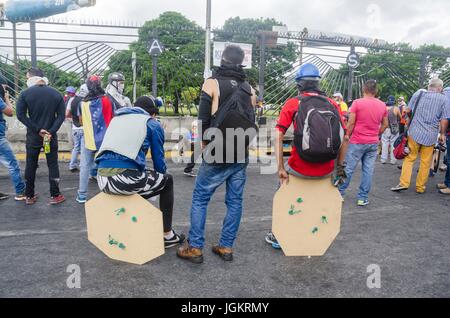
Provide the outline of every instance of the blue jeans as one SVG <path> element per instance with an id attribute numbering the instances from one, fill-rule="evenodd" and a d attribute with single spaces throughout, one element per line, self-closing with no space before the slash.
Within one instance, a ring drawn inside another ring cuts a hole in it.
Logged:
<path id="1" fill-rule="evenodd" d="M 346 182 L 338 189 L 343 197 L 346 191 L 349 186 L 351 182 L 352 177 L 360 161 L 362 162 L 362 171 L 361 182 L 358 195 L 358 200 L 368 200 L 372 185 L 372 181 L 375 164 L 377 158 L 378 152 L 378 144 L 350 144 L 347 152 L 346 159 L 347 166 L 345 170 L 347 177 Z"/>
<path id="2" fill-rule="evenodd" d="M 446 157 L 447 168 L 445 180 L 445 183 L 448 188 L 450 188 L 450 136 L 447 136 L 447 159 Z"/>
<path id="3" fill-rule="evenodd" d="M 11 178 L 13 182 L 15 187 L 15 191 L 17 195 L 24 194 L 25 190 L 25 184 L 22 179 L 21 174 L 20 167 L 18 163 L 10 145 L 6 138 L 0 138 L 0 163 L 8 169 Z"/>
<path id="4" fill-rule="evenodd" d="M 204 163 L 200 167 L 193 195 L 191 214 L 191 227 L 189 235 L 189 243 L 191 247 L 196 248 L 203 249 L 205 240 L 204 236 L 208 205 L 215 191 L 224 183 L 226 183 L 226 196 L 225 201 L 227 208 L 227 213 L 223 224 L 223 228 L 221 238 L 219 245 L 225 248 L 232 248 L 236 239 L 242 216 L 244 187 L 246 182 L 246 171 L 248 164 L 211 165 Z"/>
<path id="5" fill-rule="evenodd" d="M 96 176 L 95 159 L 96 152 L 86 149 L 84 141 L 84 137 L 82 137 L 81 144 L 80 170 L 80 176 L 78 194 L 81 198 L 87 198 L 88 193 L 89 177 L 92 176 Z"/>
<path id="6" fill-rule="evenodd" d="M 78 157 L 81 153 L 82 142 L 83 138 L 83 130 L 75 129 L 73 131 L 73 141 L 74 147 L 72 151 L 71 160 L 69 165 L 69 169 L 72 170 L 78 168 Z"/>

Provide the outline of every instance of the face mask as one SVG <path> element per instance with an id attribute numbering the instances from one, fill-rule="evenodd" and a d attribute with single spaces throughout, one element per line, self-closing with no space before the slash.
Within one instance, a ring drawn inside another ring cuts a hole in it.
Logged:
<path id="1" fill-rule="evenodd" d="M 118 83 L 118 92 L 121 94 L 123 94 L 125 88 L 125 84 L 122 82 L 120 83 Z"/>

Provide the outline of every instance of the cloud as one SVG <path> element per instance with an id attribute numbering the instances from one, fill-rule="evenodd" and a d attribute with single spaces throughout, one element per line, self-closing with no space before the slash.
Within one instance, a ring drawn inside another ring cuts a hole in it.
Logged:
<path id="1" fill-rule="evenodd" d="M 346 33 L 383 39 L 392 42 L 406 41 L 416 46 L 433 41 L 438 44 L 450 46 L 450 39 L 448 35 L 450 28 L 450 23 L 448 18 L 450 11 L 447 0 L 426 0 L 422 1 L 396 0 L 363 0 L 359 1 L 349 0 L 337 0 L 333 1 L 325 0 L 248 0 L 244 2 L 240 0 L 217 1 L 213 0 L 213 24 L 217 27 L 221 27 L 227 18 L 237 16 L 254 18 L 265 17 L 274 18 L 288 25 L 291 30 L 301 30 L 305 27 L 321 30 L 325 32 L 329 31 Z M 71 17 L 100 19 L 118 21 L 144 21 L 155 18 L 160 14 L 166 11 L 179 11 L 202 26 L 205 25 L 206 0 L 128 0 L 124 1 L 114 0 L 97 0 L 97 6 L 81 11 L 70 13 Z M 423 31 L 419 26 L 426 26 L 434 32 Z M 378 17 L 374 17 L 373 8 L 377 8 Z M 381 24 L 374 26 L 371 19 Z"/>

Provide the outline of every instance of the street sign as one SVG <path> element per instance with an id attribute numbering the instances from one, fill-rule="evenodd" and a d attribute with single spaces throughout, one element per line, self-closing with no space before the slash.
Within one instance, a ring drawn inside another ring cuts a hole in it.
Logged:
<path id="1" fill-rule="evenodd" d="M 360 57 L 356 52 L 351 52 L 347 58 L 347 64 L 350 68 L 355 69 L 359 67 L 360 63 Z"/>
<path id="2" fill-rule="evenodd" d="M 160 56 L 164 51 L 164 47 L 161 42 L 157 39 L 152 39 L 149 41 L 148 50 L 149 54 L 153 56 Z"/>
<path id="3" fill-rule="evenodd" d="M 244 51 L 245 52 L 245 56 L 243 64 L 247 70 L 252 68 L 252 57 L 253 45 L 249 44 L 238 43 L 224 42 L 214 42 L 213 57 L 213 65 L 218 67 L 221 66 L 221 61 L 223 53 L 226 47 L 230 45 L 237 45 L 241 47 Z"/>

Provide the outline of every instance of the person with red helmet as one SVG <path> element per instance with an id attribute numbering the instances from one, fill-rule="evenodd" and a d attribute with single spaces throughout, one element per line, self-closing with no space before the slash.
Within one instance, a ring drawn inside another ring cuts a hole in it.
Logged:
<path id="1" fill-rule="evenodd" d="M 94 75 L 87 80 L 86 84 L 89 92 L 81 104 L 80 111 L 80 123 L 83 128 L 83 139 L 81 143 L 80 178 L 78 193 L 76 200 L 78 203 L 83 204 L 87 202 L 89 177 L 95 166 L 95 155 L 100 148 L 109 125 L 114 115 L 114 108 L 112 100 L 106 94 L 101 85 L 101 77 Z"/>
<path id="2" fill-rule="evenodd" d="M 302 178 L 323 178 L 330 177 L 333 173 L 337 162 L 337 183 L 342 182 L 346 178 L 344 170 L 345 147 L 342 146 L 345 133 L 345 125 L 340 106 L 333 100 L 327 97 L 325 93 L 320 90 L 320 81 L 321 77 L 319 69 L 313 64 L 309 63 L 302 65 L 296 76 L 296 80 L 300 96 L 287 101 L 280 114 L 276 128 L 276 144 L 275 149 L 278 166 L 278 176 L 281 184 L 289 182 L 289 177 L 294 176 Z M 283 151 L 283 140 L 290 126 L 294 126 L 295 139 L 291 155 L 287 163 L 284 162 Z M 266 242 L 276 249 L 281 248 L 273 232 L 266 235 Z M 326 122 L 330 125 L 320 125 Z M 314 134 L 309 133 L 314 130 Z"/>

